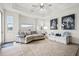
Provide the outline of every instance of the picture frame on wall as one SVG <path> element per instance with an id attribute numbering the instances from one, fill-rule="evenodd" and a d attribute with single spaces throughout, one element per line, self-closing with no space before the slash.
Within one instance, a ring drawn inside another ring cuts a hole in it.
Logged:
<path id="1" fill-rule="evenodd" d="M 61 26 L 63 30 L 74 30 L 75 28 L 75 14 L 70 14 L 72 15 L 63 16 L 62 19 L 62 26 Z"/>
<path id="2" fill-rule="evenodd" d="M 50 30 L 57 30 L 59 28 L 57 26 L 58 22 L 56 17 L 55 19 L 51 19 L 50 22 Z"/>

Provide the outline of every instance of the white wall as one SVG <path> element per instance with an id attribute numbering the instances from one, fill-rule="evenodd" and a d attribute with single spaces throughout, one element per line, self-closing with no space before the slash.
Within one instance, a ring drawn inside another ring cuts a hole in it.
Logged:
<path id="1" fill-rule="evenodd" d="M 35 23 L 36 25 L 35 19 L 36 21 L 36 19 L 29 16 L 30 17 L 27 16 L 19 15 L 19 30 L 22 31 L 27 31 L 28 29 L 35 30 L 36 30 L 35 26 L 36 27 Z M 21 27 L 21 25 L 33 25 L 33 27 L 31 27 L 25 28 Z"/>

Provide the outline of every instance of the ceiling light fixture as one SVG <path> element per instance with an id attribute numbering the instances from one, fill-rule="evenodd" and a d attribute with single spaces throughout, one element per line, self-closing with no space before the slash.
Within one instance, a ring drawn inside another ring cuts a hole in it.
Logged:
<path id="1" fill-rule="evenodd" d="M 40 7 L 41 12 L 44 8 L 44 3 L 41 3 L 40 6 Z"/>

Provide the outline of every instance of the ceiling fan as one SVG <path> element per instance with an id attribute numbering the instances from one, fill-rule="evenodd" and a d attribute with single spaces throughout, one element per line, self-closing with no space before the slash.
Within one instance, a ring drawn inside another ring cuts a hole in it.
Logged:
<path id="1" fill-rule="evenodd" d="M 53 6 L 52 5 L 51 3 L 35 3 L 37 4 L 32 4 L 32 10 L 31 11 L 32 13 L 37 11 L 41 14 L 43 15 L 47 13 L 48 10 L 46 9 L 48 9 Z"/>
<path id="2" fill-rule="evenodd" d="M 40 3 L 36 4 L 31 6 L 35 8 L 45 9 L 47 6 L 50 7 L 52 6 L 52 4 Z"/>
<path id="3" fill-rule="evenodd" d="M 41 3 L 40 5 L 40 9 L 41 7 L 43 9 L 45 5 L 43 4 L 45 3 Z"/>

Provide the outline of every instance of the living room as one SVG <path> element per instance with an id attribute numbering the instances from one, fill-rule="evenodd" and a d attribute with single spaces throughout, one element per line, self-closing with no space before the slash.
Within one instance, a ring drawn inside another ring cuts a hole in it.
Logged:
<path id="1" fill-rule="evenodd" d="M 78 34 L 79 30 L 79 25 L 78 27 L 79 22 L 78 17 L 79 19 L 79 3 L 0 3 L 1 20 L 1 38 L 0 43 L 2 47 L 1 46 L 2 52 L 1 51 L 0 55 L 3 56 L 9 55 L 7 56 L 13 55 L 11 56 L 15 55 L 28 56 L 28 55 L 37 56 L 52 56 L 56 55 L 57 56 L 61 55 L 70 56 L 79 55 L 79 51 L 78 53 L 79 47 L 78 48 L 79 40 L 79 35 L 78 37 L 79 33 Z M 44 51 L 42 50 L 46 48 L 50 50 L 46 50 Z M 10 50 L 10 54 L 9 52 L 7 53 L 8 50 Z M 40 51 L 40 48 L 42 52 L 38 52 Z M 33 50 L 36 49 L 36 52 Z M 55 49 L 53 52 L 52 49 Z M 31 50 L 32 50 L 32 52 L 28 51 Z M 28 47 L 29 49 L 26 48 Z M 32 42 L 33 40 L 33 44 Z M 50 42 L 51 40 L 51 44 Z M 41 39 L 43 40 L 40 40 Z M 25 49 L 22 49 L 23 48 Z M 60 50 L 57 50 L 58 49 Z"/>

